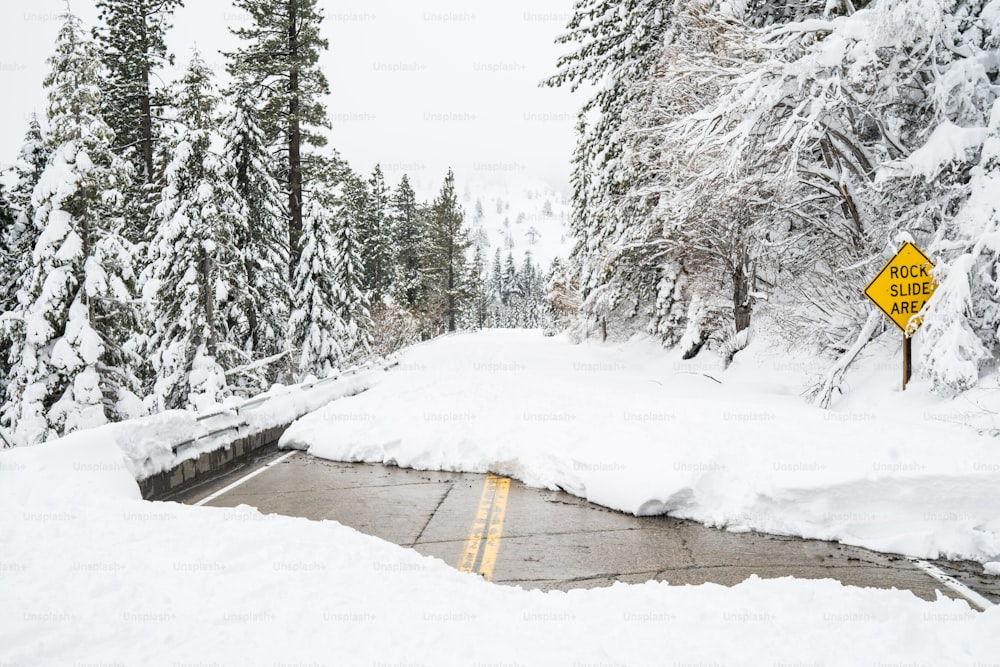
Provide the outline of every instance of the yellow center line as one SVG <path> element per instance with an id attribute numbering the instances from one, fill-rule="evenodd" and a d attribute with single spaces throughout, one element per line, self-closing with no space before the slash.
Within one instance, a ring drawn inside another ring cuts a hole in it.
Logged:
<path id="1" fill-rule="evenodd" d="M 510 480 L 490 473 L 486 478 L 483 491 L 458 568 L 461 572 L 477 572 L 487 580 L 491 580 L 498 553 L 509 490 Z"/>

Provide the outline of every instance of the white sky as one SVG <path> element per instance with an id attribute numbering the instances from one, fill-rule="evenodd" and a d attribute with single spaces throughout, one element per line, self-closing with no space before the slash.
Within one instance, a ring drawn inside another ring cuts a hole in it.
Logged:
<path id="1" fill-rule="evenodd" d="M 540 87 L 536 84 L 554 71 L 557 56 L 567 48 L 553 43 L 563 31 L 574 0 L 506 0 L 502 4 L 454 0 L 320 0 L 327 17 L 323 33 L 331 44 L 321 63 L 331 84 L 329 111 L 333 127 L 331 142 L 359 172 L 368 174 L 379 161 L 392 184 L 406 171 L 420 187 L 437 189 L 449 165 L 461 182 L 511 186 L 540 181 L 559 190 L 567 188 L 575 115 L 584 95 Z M 1 0 L 0 9 L 0 87 L 5 93 L 0 112 L 0 165 L 15 160 L 32 110 L 44 116 L 45 98 L 42 83 L 65 0 Z M 230 0 L 190 0 L 178 11 L 168 40 L 182 69 L 193 46 L 224 75 L 220 49 L 231 49 L 237 42 L 226 29 L 249 18 L 235 11 Z M 90 26 L 97 18 L 93 0 L 71 0 L 72 10 Z"/>

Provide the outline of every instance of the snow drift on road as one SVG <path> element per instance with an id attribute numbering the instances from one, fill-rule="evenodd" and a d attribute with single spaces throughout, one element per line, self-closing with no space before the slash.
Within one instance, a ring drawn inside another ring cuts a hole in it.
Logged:
<path id="1" fill-rule="evenodd" d="M 714 585 L 675 587 L 660 583 L 547 593 L 491 585 L 436 560 L 359 533 L 337 523 L 262 515 L 250 507 L 212 508 L 142 501 L 117 445 L 92 430 L 41 446 L 0 452 L 0 590 L 0 665 L 261 665 L 562 665 L 585 664 L 672 665 L 687 664 L 976 664 L 1000 656 L 1000 606 L 979 614 L 964 602 L 943 598 L 927 603 L 905 591 L 850 588 L 831 580 L 752 579 L 731 588 Z"/>
<path id="2" fill-rule="evenodd" d="M 645 340 L 621 345 L 574 344 L 529 331 L 493 331 L 445 338 L 413 349 L 370 391 L 329 405 L 299 420 L 285 433 L 280 445 L 334 460 L 390 463 L 413 468 L 500 473 L 537 486 L 563 489 L 600 504 L 637 515 L 666 513 L 716 526 L 839 541 L 886 552 L 987 562 L 1000 560 L 1000 442 L 955 424 L 955 405 L 933 398 L 919 382 L 902 394 L 894 384 L 899 371 L 890 358 L 860 369 L 878 391 L 846 401 L 849 409 L 826 411 L 807 406 L 794 382 L 803 378 L 801 363 L 762 351 L 745 350 L 725 373 L 716 359 L 685 361 Z"/>

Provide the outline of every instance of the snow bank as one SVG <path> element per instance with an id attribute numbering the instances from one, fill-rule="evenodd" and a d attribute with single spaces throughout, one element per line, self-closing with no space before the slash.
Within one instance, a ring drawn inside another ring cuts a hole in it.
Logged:
<path id="1" fill-rule="evenodd" d="M 285 386 L 277 385 L 264 394 L 249 400 L 232 399 L 212 413 L 202 414 L 180 410 L 172 410 L 145 417 L 99 427 L 86 436 L 116 445 L 124 455 L 124 464 L 136 481 L 173 468 L 185 460 L 197 458 L 203 453 L 225 447 L 236 438 L 293 422 L 297 418 L 334 400 L 363 392 L 375 384 L 395 362 L 395 357 L 389 360 L 380 360 L 334 378 L 313 384 Z"/>
<path id="2" fill-rule="evenodd" d="M 117 447 L 92 431 L 54 443 L 0 453 L 0 543 L 4 544 L 0 570 L 0 664 L 228 664 L 272 666 L 282 664 L 422 665 L 543 664 L 825 663 L 971 664 L 1000 656 L 1000 607 L 978 614 L 962 600 L 922 601 L 908 592 L 850 588 L 831 580 L 751 579 L 732 588 L 713 585 L 674 587 L 660 583 L 549 593 L 494 586 L 436 560 L 358 533 L 339 524 L 262 515 L 249 507 L 223 509 L 141 501 Z"/>
<path id="3" fill-rule="evenodd" d="M 422 469 L 490 471 L 515 477 L 531 485 L 562 489 L 603 505 L 638 515 L 666 513 L 715 526 L 833 540 L 878 550 L 915 556 L 996 561 L 1000 555 L 1000 447 L 996 441 L 948 422 L 955 405 L 939 401 L 917 382 L 903 396 L 893 387 L 899 373 L 891 358 L 870 362 L 859 375 L 879 391 L 848 399 L 848 410 L 824 411 L 805 405 L 798 391 L 807 360 L 790 360 L 757 348 L 743 351 L 724 375 L 716 359 L 684 361 L 646 341 L 620 345 L 575 345 L 528 331 L 495 331 L 449 338 L 412 350 L 402 357 L 400 367 L 371 391 L 328 406 L 301 419 L 286 432 L 279 445 L 335 460 L 381 462 Z"/>

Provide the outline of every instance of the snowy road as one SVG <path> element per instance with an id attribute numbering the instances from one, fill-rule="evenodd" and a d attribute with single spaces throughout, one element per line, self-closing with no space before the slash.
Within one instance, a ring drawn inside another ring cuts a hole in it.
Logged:
<path id="1" fill-rule="evenodd" d="M 749 533 L 732 533 L 666 517 L 635 517 L 608 510 L 564 493 L 530 488 L 512 481 L 500 507 L 486 475 L 408 470 L 387 466 L 329 462 L 299 453 L 279 462 L 278 454 L 257 464 L 272 466 L 206 503 L 218 507 L 254 506 L 265 514 L 273 513 L 319 520 L 335 520 L 360 531 L 440 559 L 457 568 L 477 572 L 496 583 L 548 590 L 567 590 L 611 585 L 615 581 L 638 583 L 653 580 L 681 584 L 715 583 L 733 586 L 753 574 L 766 578 L 789 576 L 810 579 L 834 578 L 848 585 L 909 590 L 925 599 L 934 600 L 936 590 L 957 597 L 905 558 L 827 542 Z M 249 474 L 244 470 L 179 498 L 186 503 L 198 502 Z M 1000 585 L 986 585 L 979 579 L 971 583 L 994 602 L 1000 601 Z M 489 539 L 479 539 L 485 532 L 498 537 L 491 557 Z"/>

